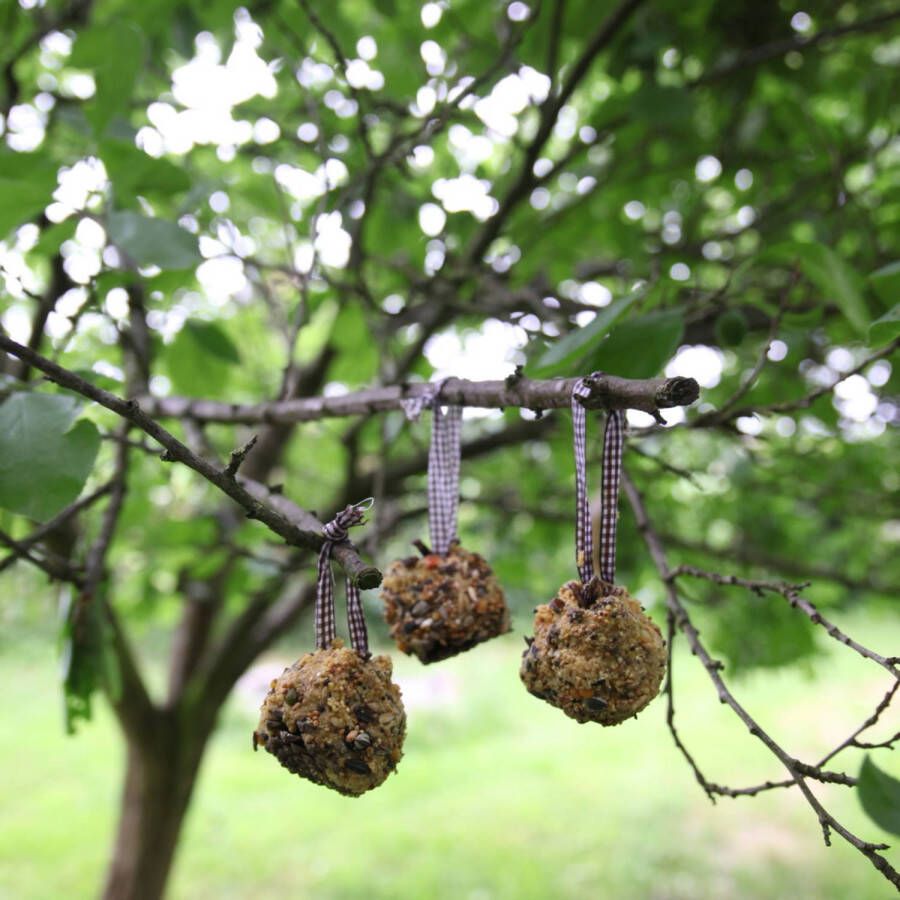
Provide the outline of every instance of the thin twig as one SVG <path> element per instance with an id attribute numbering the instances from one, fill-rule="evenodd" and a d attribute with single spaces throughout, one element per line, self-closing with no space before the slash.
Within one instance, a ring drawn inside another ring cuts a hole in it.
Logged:
<path id="1" fill-rule="evenodd" d="M 29 550 L 74 516 L 100 499 L 112 489 L 113 482 L 109 481 L 94 491 L 77 500 L 65 508 L 48 521 L 36 528 L 24 538 L 16 541 L 17 547 L 23 550 Z M 0 572 L 12 565 L 21 555 L 19 551 L 15 551 L 12 555 L 0 561 Z"/>
<path id="2" fill-rule="evenodd" d="M 817 388 L 797 399 L 753 407 L 747 406 L 728 410 L 727 416 L 711 414 L 686 423 L 689 427 L 708 427 L 720 425 L 742 417 L 768 415 L 774 413 L 789 412 L 808 408 L 819 398 L 830 393 L 840 384 L 852 376 L 858 374 L 874 362 L 882 358 L 890 356 L 900 348 L 900 336 L 881 349 L 867 356 L 856 366 L 828 384 Z"/>
<path id="3" fill-rule="evenodd" d="M 57 555 L 46 550 L 41 556 L 35 556 L 30 546 L 13 538 L 4 531 L 0 530 L 0 542 L 13 551 L 14 556 L 3 561 L 8 564 L 11 559 L 20 558 L 29 562 L 44 572 L 53 579 L 69 583 L 79 587 L 84 584 L 84 575 L 79 569 Z"/>
<path id="4" fill-rule="evenodd" d="M 759 65 L 771 59 L 782 58 L 789 52 L 800 52 L 812 48 L 825 41 L 841 37 L 878 30 L 899 18 L 900 13 L 892 12 L 868 19 L 820 31 L 812 36 L 797 35 L 778 41 L 752 48 L 735 59 L 712 69 L 691 83 L 691 87 L 708 85 L 742 70 Z"/>
<path id="5" fill-rule="evenodd" d="M 799 278 L 799 272 L 794 270 L 780 294 L 777 311 L 771 319 L 766 339 L 754 365 L 747 377 L 733 394 L 719 409 L 697 417 L 693 423 L 702 425 L 706 420 L 724 421 L 729 418 L 728 414 L 749 392 L 753 388 L 767 361 L 770 348 L 777 335 L 786 306 L 789 293 Z"/>
<path id="6" fill-rule="evenodd" d="M 85 581 L 82 593 L 88 599 L 92 598 L 103 578 L 106 557 L 118 523 L 127 490 L 127 477 L 129 445 L 126 441 L 128 426 L 124 425 L 120 430 L 121 440 L 116 447 L 115 465 L 110 498 L 103 514 L 99 533 L 87 552 L 85 567 Z"/>
<path id="7" fill-rule="evenodd" d="M 254 434 L 243 446 L 232 451 L 230 458 L 225 470 L 225 474 L 234 478 L 247 456 L 256 444 L 259 436 Z"/>
<path id="8" fill-rule="evenodd" d="M 756 592 L 769 592 L 783 597 L 793 607 L 801 611 L 814 623 L 823 627 L 832 638 L 849 647 L 861 656 L 874 662 L 884 668 L 897 679 L 900 679 L 899 658 L 883 656 L 858 643 L 847 635 L 820 613 L 813 603 L 803 598 L 800 593 L 808 584 L 793 585 L 788 583 L 749 579 L 707 571 L 691 565 L 681 565 L 669 571 L 670 578 L 674 579 L 685 576 L 706 580 L 724 586 L 737 586 Z"/>

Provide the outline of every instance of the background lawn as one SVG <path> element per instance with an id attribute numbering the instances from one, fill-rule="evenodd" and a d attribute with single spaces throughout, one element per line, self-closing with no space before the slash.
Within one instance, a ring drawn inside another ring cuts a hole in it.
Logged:
<path id="1" fill-rule="evenodd" d="M 172 882 L 171 898 L 429 898 L 811 898 L 874 898 L 891 896 L 890 888 L 860 856 L 840 841 L 825 849 L 814 815 L 792 791 L 710 805 L 676 752 L 664 726 L 665 703 L 658 701 L 637 720 L 613 729 L 578 725 L 525 693 L 517 678 L 522 628 L 515 634 L 428 670 L 402 658 L 395 665 L 409 708 L 409 733 L 400 770 L 380 789 L 358 800 L 348 799 L 290 776 L 267 755 L 249 749 L 256 708 L 271 672 L 288 662 L 290 647 L 270 656 L 242 682 L 227 709 L 205 765 Z M 97 892 L 109 848 L 122 762 L 106 708 L 74 739 L 63 735 L 55 667 L 46 639 L 6 640 L 0 661 L 5 697 L 0 742 L 0 891 L 2 898 L 91 897 Z M 739 695 L 773 733 L 800 757 L 811 759 L 864 718 L 887 683 L 876 668 L 839 649 L 818 661 L 814 673 L 756 674 L 736 682 Z M 686 656 L 676 658 L 681 731 L 711 778 L 737 785 L 782 775 L 719 705 L 697 662 Z M 820 788 L 842 821 L 868 839 L 887 839 L 864 817 L 851 791 Z M 886 621 L 852 621 L 852 630 L 883 652 L 900 645 L 900 624 Z M 844 763 L 855 773 L 860 756 L 847 753 Z M 897 866 L 900 854 L 892 849 L 887 856 Z"/>

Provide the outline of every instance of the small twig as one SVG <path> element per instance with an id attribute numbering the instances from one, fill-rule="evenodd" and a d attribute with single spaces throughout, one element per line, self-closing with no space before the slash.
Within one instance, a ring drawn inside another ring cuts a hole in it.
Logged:
<path id="1" fill-rule="evenodd" d="M 92 598 L 103 579 L 105 560 L 119 520 L 127 489 L 127 473 L 129 446 L 126 440 L 128 428 L 127 424 L 120 429 L 120 436 L 124 439 L 117 443 L 115 465 L 110 499 L 104 511 L 99 533 L 87 553 L 85 565 L 85 580 L 82 592 L 82 596 L 88 599 Z"/>
<path id="2" fill-rule="evenodd" d="M 716 415 L 709 417 L 704 416 L 687 423 L 689 427 L 706 427 L 717 426 L 743 417 L 795 411 L 808 408 L 819 398 L 830 393 L 840 384 L 852 376 L 858 374 L 875 361 L 891 355 L 900 348 L 900 336 L 881 349 L 869 355 L 850 371 L 842 374 L 827 385 L 821 386 L 798 399 L 754 407 L 731 408 L 726 416 Z"/>
<path id="3" fill-rule="evenodd" d="M 666 545 L 750 567 L 779 571 L 803 580 L 830 581 L 856 591 L 867 591 L 889 595 L 893 593 L 894 586 L 872 578 L 858 579 L 851 576 L 842 568 L 824 566 L 803 558 L 769 554 L 745 542 L 736 542 L 720 547 L 690 540 L 670 532 L 661 531 L 661 538 Z"/>
<path id="4" fill-rule="evenodd" d="M 94 491 L 66 507 L 55 516 L 40 526 L 36 528 L 26 537 L 15 542 L 21 550 L 29 550 L 54 531 L 84 509 L 90 506 L 110 491 L 113 485 L 111 480 Z M 12 565 L 22 554 L 17 550 L 10 556 L 0 561 L 0 572 Z"/>
<path id="5" fill-rule="evenodd" d="M 329 46 L 351 94 L 359 109 L 359 113 L 356 117 L 357 131 L 367 157 L 371 158 L 373 154 L 372 147 L 365 116 L 363 112 L 364 105 L 359 90 L 352 85 L 347 77 L 348 62 L 337 38 L 334 34 L 324 23 L 309 0 L 299 0 L 299 4 L 313 27 L 324 39 Z"/>
<path id="6" fill-rule="evenodd" d="M 243 446 L 232 451 L 228 465 L 226 466 L 225 473 L 229 477 L 234 478 L 247 456 L 256 444 L 258 439 L 258 435 L 254 434 Z"/>
<path id="7" fill-rule="evenodd" d="M 714 805 L 716 801 L 716 794 L 721 792 L 716 785 L 710 783 L 681 739 L 675 725 L 675 706 L 673 672 L 674 653 L 673 649 L 677 633 L 675 616 L 671 609 L 667 609 L 667 671 L 664 691 L 667 701 L 666 722 L 674 743 L 687 762 L 700 786 Z"/>
<path id="8" fill-rule="evenodd" d="M 897 657 L 885 657 L 867 648 L 848 636 L 820 613 L 813 603 L 803 598 L 799 592 L 809 585 L 749 579 L 707 571 L 691 565 L 681 565 L 669 571 L 670 578 L 675 579 L 682 576 L 694 577 L 725 586 L 737 586 L 756 592 L 764 591 L 782 596 L 793 607 L 801 611 L 814 623 L 823 627 L 830 636 L 839 642 L 851 648 L 861 656 L 874 662 L 884 668 L 896 678 L 900 680 L 900 671 Z"/>
<path id="9" fill-rule="evenodd" d="M 698 480 L 696 474 L 687 469 L 675 465 L 663 460 L 660 456 L 649 453 L 639 445 L 633 442 L 629 442 L 628 447 L 628 451 L 650 461 L 663 470 L 688 481 L 695 487 L 702 491 L 702 486 Z"/>
<path id="10" fill-rule="evenodd" d="M 717 421 L 728 421 L 728 413 L 745 397 L 754 386 L 768 359 L 768 353 L 773 341 L 777 335 L 786 306 L 789 293 L 799 279 L 799 272 L 795 269 L 791 274 L 787 284 L 780 293 L 777 311 L 771 319 L 767 336 L 762 348 L 751 371 L 731 397 L 718 409 L 694 419 L 693 424 L 699 427 L 708 422 Z"/>
<path id="11" fill-rule="evenodd" d="M 46 550 L 40 557 L 34 555 L 29 544 L 16 540 L 0 529 L 0 542 L 9 548 L 15 554 L 2 562 L 7 565 L 13 560 L 20 558 L 29 562 L 44 572 L 53 579 L 67 582 L 79 587 L 84 583 L 84 576 L 78 569 L 57 555 Z"/>
<path id="12" fill-rule="evenodd" d="M 882 742 L 874 743 L 862 742 L 858 740 L 859 735 L 875 725 L 881 716 L 889 707 L 900 686 L 900 681 L 895 681 L 886 693 L 872 714 L 847 738 L 822 758 L 816 765 L 823 766 L 848 747 L 854 747 L 864 749 L 889 748 L 900 739 L 900 732 L 896 733 L 891 737 Z"/>
<path id="13" fill-rule="evenodd" d="M 689 84 L 690 87 L 711 84 L 736 72 L 759 65 L 771 59 L 782 58 L 789 52 L 801 52 L 816 46 L 825 41 L 854 34 L 876 31 L 900 17 L 900 13 L 892 12 L 864 20 L 823 30 L 810 36 L 797 35 L 752 48 L 731 61 L 714 68 Z"/>

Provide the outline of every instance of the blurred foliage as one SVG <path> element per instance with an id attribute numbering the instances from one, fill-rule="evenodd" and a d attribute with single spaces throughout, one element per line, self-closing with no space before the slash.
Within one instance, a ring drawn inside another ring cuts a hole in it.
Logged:
<path id="1" fill-rule="evenodd" d="M 663 431 L 636 418 L 627 467 L 642 489 L 673 560 L 734 573 L 814 580 L 810 595 L 824 610 L 892 603 L 899 573 L 897 360 L 874 362 L 806 407 L 801 398 L 847 374 L 897 336 L 900 251 L 896 79 L 900 42 L 896 28 L 857 27 L 890 11 L 887 4 L 814 2 L 796 4 L 665 0 L 640 7 L 569 95 L 531 166 L 522 163 L 542 125 L 542 99 L 567 81 L 611 3 L 569 4 L 558 22 L 553 7 L 465 0 L 420 5 L 399 0 L 235 4 L 218 0 L 22 4 L 3 0 L 5 100 L 0 121 L 0 300 L 5 328 L 112 390 L 259 402 L 279 396 L 284 368 L 326 363 L 322 389 L 333 393 L 434 374 L 430 354 L 417 352 L 429 331 L 465 343 L 491 322 L 504 322 L 518 346 L 506 362 L 534 375 L 604 371 L 632 377 L 702 372 L 701 402 Z M 256 523 L 230 523 L 215 490 L 184 468 L 162 465 L 150 447 L 130 453 L 128 496 L 108 560 L 110 601 L 138 635 L 178 622 L 185 583 L 213 578 L 223 604 L 216 634 L 277 571 L 285 549 Z M 521 619 L 573 574 L 571 429 L 564 411 L 536 422 L 526 438 L 463 463 L 461 537 L 494 565 Z M 328 419 L 299 425 L 272 477 L 290 497 L 322 515 L 373 492 L 379 499 L 375 524 L 388 524 L 367 549 L 383 565 L 424 530 L 424 463 L 412 475 L 402 464 L 424 453 L 428 428 L 393 413 L 360 424 Z M 27 386 L 4 381 L 0 420 L 0 525 L 18 537 L 112 473 L 114 416 L 91 405 L 76 413 L 62 396 L 33 379 Z M 780 600 L 694 583 L 686 598 L 731 668 L 786 666 L 811 657 L 825 637 Z M 659 615 L 663 590 L 627 510 L 622 510 L 620 577 Z M 796 408 L 694 428 L 738 392 L 765 353 L 774 316 L 777 342 L 739 406 L 755 409 L 798 401 Z M 511 410 L 465 421 L 464 441 L 497 434 L 528 414 Z M 214 425 L 206 436 L 221 458 L 246 441 L 253 428 Z M 99 526 L 93 510 L 78 541 L 82 551 Z M 599 424 L 590 421 L 590 453 L 599 456 Z M 684 347 L 709 348 L 697 370 Z M 148 372 L 134 372 L 135 347 L 141 345 Z"/>
<path id="2" fill-rule="evenodd" d="M 480 104 L 436 102 L 453 124 L 440 130 L 420 109 L 423 87 L 441 98 L 467 74 L 487 73 L 474 96 L 497 96 L 499 81 L 545 72 L 551 36 L 540 21 L 512 22 L 492 3 L 454 2 L 430 29 L 421 25 L 417 8 L 343 1 L 317 11 L 344 55 L 384 74 L 383 89 L 349 88 L 329 44 L 296 3 L 268 4 L 254 15 L 225 4 L 169 3 L 147 14 L 105 1 L 84 21 L 67 21 L 65 3 L 5 16 L 13 24 L 6 50 L 18 83 L 17 105 L 38 115 L 44 138 L 25 153 L 5 149 L 0 211 L 8 273 L 20 259 L 27 274 L 6 279 L 5 307 L 28 313 L 35 304 L 28 294 L 60 289 L 50 278 L 55 254 L 93 258 L 95 272 L 67 266 L 52 338 L 67 365 L 121 378 L 127 367 L 128 299 L 145 303 L 159 373 L 178 393 L 235 400 L 271 397 L 285 361 L 284 322 L 306 315 L 294 355 L 298 364 L 311 361 L 328 341 L 336 348 L 326 379 L 352 389 L 385 377 L 422 328 L 421 281 L 454 285 L 460 307 L 454 328 L 464 336 L 488 316 L 514 322 L 545 312 L 526 352 L 535 374 L 570 374 L 595 368 L 632 377 L 655 375 L 685 342 L 714 346 L 722 375 L 705 386 L 700 413 L 728 400 L 765 346 L 768 319 L 782 302 L 785 358 L 764 367 L 746 402 L 755 405 L 796 400 L 896 335 L 896 118 L 890 90 L 898 44 L 884 34 L 856 34 L 820 50 L 789 53 L 716 79 L 717 68 L 739 63 L 746 48 L 790 37 L 791 7 L 671 3 L 642 11 L 567 102 L 535 169 L 561 169 L 516 209 L 486 254 L 491 265 L 466 265 L 465 250 L 485 223 L 469 212 L 450 212 L 437 238 L 427 240 L 415 214 L 439 180 L 470 173 L 500 199 L 519 175 L 517 144 L 533 136 L 540 109 L 532 96 L 514 122 L 518 136 L 508 138 L 485 126 Z M 736 554 L 739 569 L 778 569 L 777 561 L 807 561 L 864 584 L 897 582 L 896 528 L 885 523 L 897 485 L 895 444 L 884 431 L 895 419 L 896 367 L 867 388 L 886 398 L 861 421 L 829 393 L 810 408 L 764 420 L 749 433 L 677 429 L 639 439 L 645 451 L 695 473 L 690 485 L 637 456 L 631 461 L 668 533 L 684 541 L 687 558 L 703 561 L 702 546 Z M 511 589 L 541 598 L 569 573 L 570 445 L 566 426 L 466 465 L 465 530 L 475 531 Z M 118 602 L 136 610 L 174 600 L 178 573 L 216 546 L 210 489 L 186 473 L 134 458 L 123 536 L 114 549 Z M 41 520 L 73 498 L 93 461 L 84 419 L 70 431 L 61 411 L 56 431 L 3 432 L 30 464 L 20 479 L 13 453 L 4 453 L 3 505 Z M 267 62 L 275 96 L 252 96 L 230 110 L 238 141 L 204 144 L 170 79 L 190 61 L 206 60 L 215 77 L 230 78 L 222 63 L 241 48 Z M 719 649 L 740 665 L 783 663 L 808 653 L 813 640 L 791 616 L 758 613 L 754 601 L 731 594 L 717 606 Z M 302 425 L 282 468 L 289 490 L 312 509 L 333 509 L 344 481 L 343 422 Z M 305 300 L 297 300 L 298 259 L 311 252 L 315 216 L 337 213 L 361 255 L 339 267 L 317 264 Z M 375 421 L 360 430 L 354 463 L 369 472 L 422 446 L 426 436 L 397 422 L 388 448 Z M 563 79 L 598 11 L 567 10 L 556 51 Z M 99 174 L 88 195 L 49 208 L 56 178 L 90 163 Z M 621 553 L 630 578 L 659 595 L 626 516 Z M 875 11 L 845 3 L 833 21 L 825 3 L 805 7 L 816 29 L 851 24 Z M 0 409 L 25 427 L 17 408 L 48 409 L 64 398 L 17 391 Z M 853 604 L 883 591 L 849 589 L 827 578 L 815 587 L 828 604 Z M 400 505 L 421 505 L 421 478 L 390 486 Z M 588 315 L 599 287 L 602 297 L 618 297 L 583 328 L 572 327 L 575 306 Z M 228 579 L 236 598 L 260 577 L 249 560 Z M 10 57 L 41 22 L 48 25 L 36 52 Z M 446 60 L 426 73 L 422 40 L 437 42 Z M 166 153 L 179 130 L 154 127 L 175 118 L 195 142 Z M 215 427 L 215 443 L 223 454 L 243 438 L 231 428 Z M 261 529 L 246 527 L 239 538 L 253 549 L 268 541 Z M 491 418 L 466 424 L 471 437 L 501 424 Z M 515 301 L 516 291 L 539 292 L 560 302 Z M 93 95 L 82 101 L 75 75 L 91 75 Z M 102 450 L 94 479 L 108 474 L 108 447 Z M 17 115 L 7 119 L 7 143 L 15 147 Z M 364 200 L 367 174 L 377 167 L 377 187 Z M 340 174 L 321 194 L 324 165 Z M 395 144 L 404 152 L 386 163 L 378 154 Z M 101 223 L 99 239 L 76 223 Z M 507 47 L 508 64 L 496 68 L 498 48 Z M 109 428 L 108 414 L 95 410 L 90 417 Z M 399 140 L 413 126 L 423 141 Z M 752 622 L 755 640 L 739 639 Z M 295 188 L 302 177 L 321 187 Z"/>

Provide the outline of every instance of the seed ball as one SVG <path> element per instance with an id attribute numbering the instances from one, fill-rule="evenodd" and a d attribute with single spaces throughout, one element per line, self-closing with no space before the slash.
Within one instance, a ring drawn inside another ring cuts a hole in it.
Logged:
<path id="1" fill-rule="evenodd" d="M 455 541 L 446 555 L 429 554 L 394 561 L 384 574 L 381 597 L 385 604 L 385 616 L 396 644 L 403 653 L 416 655 L 420 661 L 427 664 L 451 657 L 510 630 L 510 619 L 503 592 L 486 561 L 480 555 L 465 550 Z"/>
<path id="2" fill-rule="evenodd" d="M 585 584 L 573 580 L 564 584 L 550 603 L 536 608 L 534 623 L 534 637 L 523 654 L 520 676 L 529 692 L 555 706 L 580 723 L 591 721 L 606 725 L 615 725 L 637 714 L 658 694 L 666 666 L 666 646 L 659 629 L 643 611 L 643 607 L 622 588 L 611 585 L 596 578 Z"/>
<path id="3" fill-rule="evenodd" d="M 349 796 L 357 796 L 380 785 L 396 767 L 402 755 L 406 718 L 398 686 L 391 681 L 392 664 L 388 655 L 365 659 L 337 639 L 331 648 L 307 653 L 274 680 L 262 705 L 259 725 L 253 736 L 254 750 L 260 744 L 291 772 Z"/>

